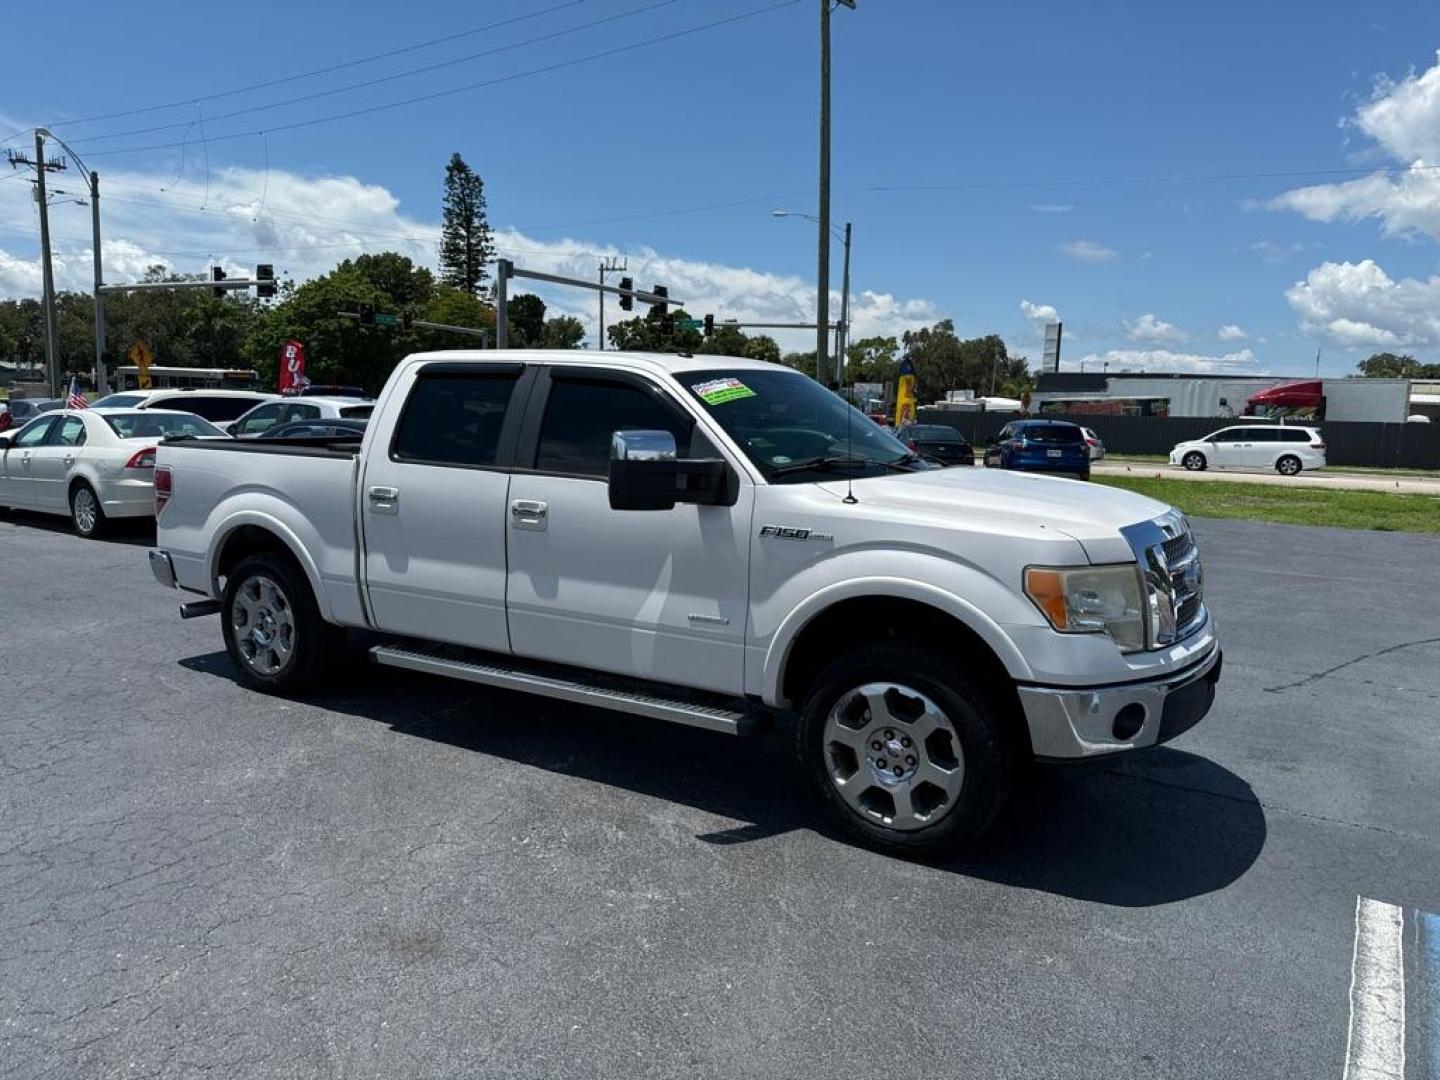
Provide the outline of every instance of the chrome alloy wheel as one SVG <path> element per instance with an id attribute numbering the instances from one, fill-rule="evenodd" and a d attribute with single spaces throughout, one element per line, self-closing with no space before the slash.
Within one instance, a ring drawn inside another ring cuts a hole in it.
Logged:
<path id="1" fill-rule="evenodd" d="M 294 614 L 287 597 L 273 579 L 258 575 L 246 579 L 235 592 L 231 621 L 236 645 L 247 666 L 261 675 L 273 676 L 283 668 L 293 653 L 295 642 Z"/>
<path id="2" fill-rule="evenodd" d="M 890 682 L 866 683 L 841 695 L 826 720 L 823 737 L 826 766 L 831 782 L 844 801 L 862 818 L 895 830 L 909 831 L 935 824 L 957 804 L 964 782 L 963 750 L 952 722 L 931 699 L 906 685 Z"/>
<path id="3" fill-rule="evenodd" d="M 76 526 L 82 534 L 88 534 L 94 530 L 97 524 L 99 508 L 94 494 L 88 486 L 82 486 L 77 489 L 72 501 L 72 510 Z"/>

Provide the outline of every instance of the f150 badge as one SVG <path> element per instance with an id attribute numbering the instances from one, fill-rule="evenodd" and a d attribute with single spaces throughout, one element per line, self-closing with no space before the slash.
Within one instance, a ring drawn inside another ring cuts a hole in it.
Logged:
<path id="1" fill-rule="evenodd" d="M 826 541 L 833 540 L 833 534 L 817 532 L 807 528 L 798 528 L 773 525 L 763 525 L 760 530 L 759 534 L 761 538 L 771 537 L 801 541 L 812 540 L 819 540 Z"/>

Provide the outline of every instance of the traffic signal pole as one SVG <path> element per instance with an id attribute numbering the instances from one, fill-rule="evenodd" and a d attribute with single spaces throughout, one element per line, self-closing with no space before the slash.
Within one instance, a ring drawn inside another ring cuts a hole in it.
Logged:
<path id="1" fill-rule="evenodd" d="M 497 308 L 496 349 L 508 348 L 508 305 L 509 281 L 513 278 L 536 280 L 554 284 L 618 295 L 624 299 L 636 300 L 663 308 L 667 305 L 683 306 L 683 302 L 662 292 L 648 292 L 591 281 L 518 268 L 509 259 L 498 259 L 496 274 L 496 302 Z"/>

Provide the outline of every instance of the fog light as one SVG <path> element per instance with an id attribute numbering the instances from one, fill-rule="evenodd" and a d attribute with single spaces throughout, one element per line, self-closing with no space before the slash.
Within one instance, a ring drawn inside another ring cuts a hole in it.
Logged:
<path id="1" fill-rule="evenodd" d="M 1145 707 L 1141 704 L 1132 702 L 1119 710 L 1114 719 L 1112 730 L 1116 739 L 1126 741 L 1134 738 L 1142 728 L 1147 715 Z"/>

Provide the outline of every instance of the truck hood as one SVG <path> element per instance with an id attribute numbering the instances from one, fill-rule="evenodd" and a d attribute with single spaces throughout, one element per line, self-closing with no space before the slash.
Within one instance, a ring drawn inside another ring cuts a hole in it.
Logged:
<path id="1" fill-rule="evenodd" d="M 862 510 L 867 506 L 887 512 L 923 516 L 930 519 L 962 517 L 970 521 L 987 520 L 1014 525 L 1028 524 L 1058 531 L 1077 540 L 1093 563 L 1132 561 L 1133 554 L 1119 529 L 1157 517 L 1171 509 L 1167 504 L 1122 489 L 1086 482 L 994 469 L 960 467 L 854 480 L 852 490 Z M 818 486 L 837 498 L 844 498 L 848 489 L 844 480 L 829 480 Z"/>

